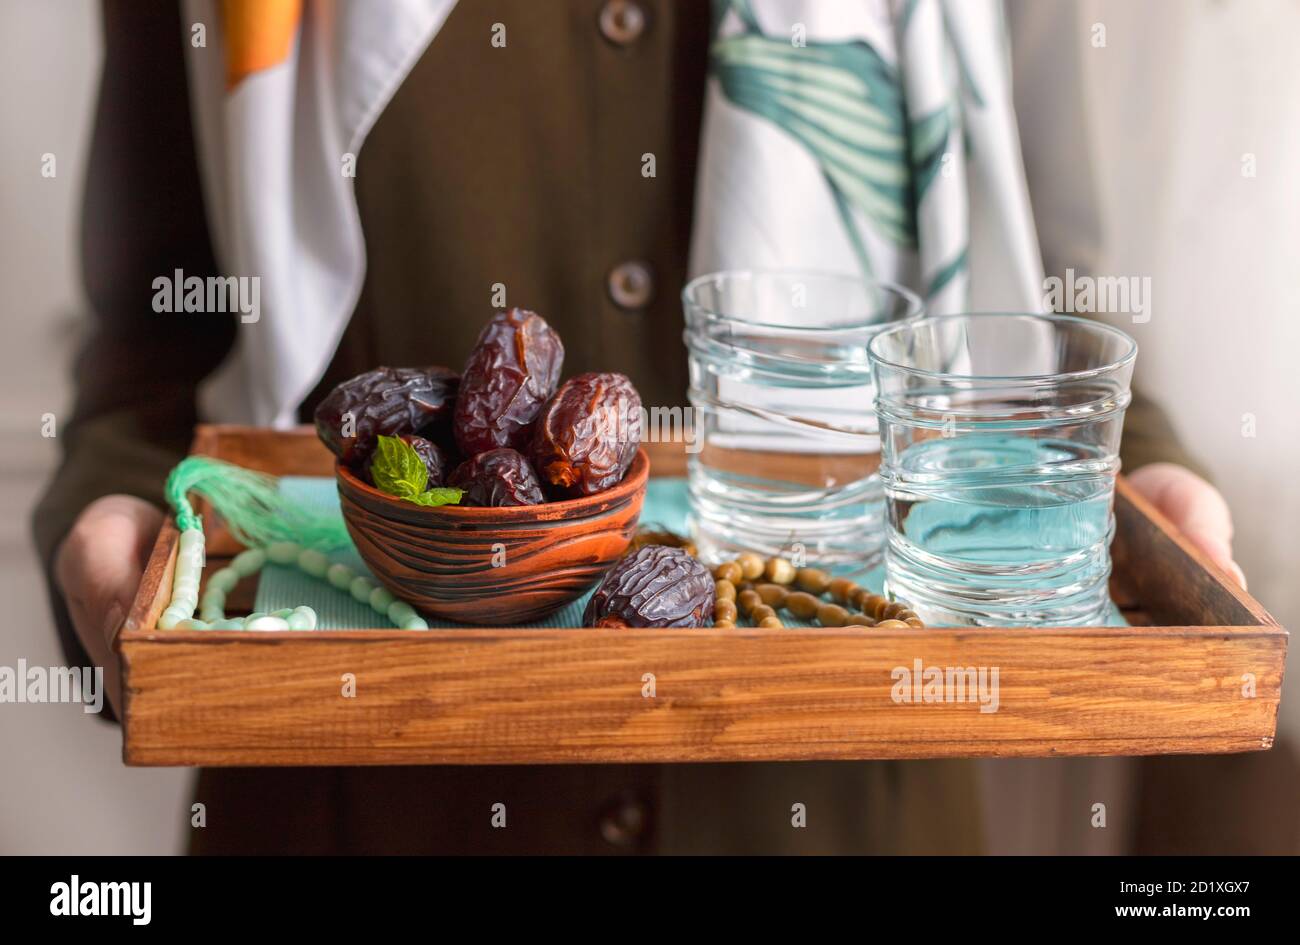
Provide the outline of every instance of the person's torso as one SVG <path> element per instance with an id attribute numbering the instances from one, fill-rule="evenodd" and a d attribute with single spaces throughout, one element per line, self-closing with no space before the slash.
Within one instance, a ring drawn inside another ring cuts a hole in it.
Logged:
<path id="1" fill-rule="evenodd" d="M 709 5 L 668 0 L 582 0 L 543 4 L 530 0 L 460 3 L 375 124 L 357 160 L 356 194 L 366 243 L 367 276 L 355 314 L 325 378 L 301 409 L 304 420 L 335 383 L 376 366 L 441 364 L 459 370 L 484 323 L 496 308 L 520 306 L 538 311 L 558 330 L 566 346 L 565 376 L 597 369 L 629 374 L 647 406 L 682 404 L 687 383 L 679 293 L 686 276 L 709 32 Z M 201 837 L 200 851 L 403 852 L 830 852 L 971 851 L 979 834 L 970 767 L 942 762 L 923 765 L 837 764 L 358 769 L 206 772 L 200 789 L 233 813 L 230 832 Z M 797 803 L 807 810 L 806 826 L 795 826 L 791 811 Z M 492 808 L 505 804 L 506 826 L 493 826 Z"/>
<path id="2" fill-rule="evenodd" d="M 340 380 L 378 365 L 442 364 L 459 370 L 483 325 L 496 308 L 521 306 L 539 312 L 558 330 L 566 347 L 565 375 L 594 370 L 621 371 L 632 378 L 647 405 L 677 405 L 685 400 L 686 372 L 679 293 L 685 279 L 709 27 L 707 5 L 645 0 L 636 3 L 575 0 L 562 4 L 504 0 L 488 3 L 460 3 L 379 118 L 358 156 L 355 188 L 366 244 L 367 274 L 361 298 L 331 367 L 301 411 L 306 418 L 320 397 Z"/>

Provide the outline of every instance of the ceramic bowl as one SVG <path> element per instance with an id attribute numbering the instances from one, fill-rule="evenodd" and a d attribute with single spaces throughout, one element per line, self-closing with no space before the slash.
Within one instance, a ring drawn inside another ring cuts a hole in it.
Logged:
<path id="1" fill-rule="evenodd" d="M 347 467 L 335 465 L 343 518 L 361 557 L 380 583 L 428 617 L 458 623 L 509 627 L 542 619 L 585 593 L 625 551 L 637 527 L 649 473 L 649 458 L 641 448 L 620 484 L 592 496 L 531 506 L 488 508 L 449 506 L 426 508 L 389 496 L 361 480 Z"/>

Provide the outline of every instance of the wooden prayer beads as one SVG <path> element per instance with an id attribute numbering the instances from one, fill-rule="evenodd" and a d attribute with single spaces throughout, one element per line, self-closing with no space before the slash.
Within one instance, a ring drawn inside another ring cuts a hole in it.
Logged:
<path id="1" fill-rule="evenodd" d="M 904 603 L 875 594 L 843 577 L 832 577 L 820 568 L 795 568 L 791 561 L 778 557 L 763 558 L 754 552 L 746 552 L 714 567 L 715 588 L 714 627 L 735 628 L 738 617 L 745 617 L 758 627 L 779 628 L 784 626 L 776 612 L 784 608 L 800 621 L 816 620 L 823 627 L 925 628 L 922 620 Z M 822 600 L 822 594 L 829 595 L 830 600 Z"/>

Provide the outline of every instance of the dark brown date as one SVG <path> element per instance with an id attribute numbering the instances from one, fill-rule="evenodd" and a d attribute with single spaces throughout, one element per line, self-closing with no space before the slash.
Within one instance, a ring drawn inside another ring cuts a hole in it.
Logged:
<path id="1" fill-rule="evenodd" d="M 448 485 L 464 490 L 460 505 L 492 507 L 535 505 L 546 501 L 533 468 L 522 454 L 508 447 L 482 452 L 459 465 L 449 478 Z"/>
<path id="2" fill-rule="evenodd" d="M 403 435 L 399 438 L 412 447 L 423 462 L 428 473 L 427 489 L 444 485 L 449 468 L 449 462 L 445 452 L 434 442 L 424 437 L 416 435 Z M 373 460 L 373 456 L 367 464 L 367 478 L 373 485 L 373 477 L 369 472 L 369 467 Z"/>
<path id="3" fill-rule="evenodd" d="M 495 315 L 484 328 L 465 366 L 455 412 L 454 433 L 461 452 L 467 456 L 498 448 L 527 449 L 531 424 L 559 382 L 564 353 L 560 339 L 541 316 L 521 308 Z"/>
<path id="4" fill-rule="evenodd" d="M 586 627 L 645 628 L 681 627 L 696 628 L 710 625 L 715 601 L 715 583 L 708 569 L 696 559 L 680 548 L 658 545 L 648 545 L 621 559 L 607 573 L 588 603 L 583 622 Z"/>
<path id="5" fill-rule="evenodd" d="M 361 468 L 369 458 L 379 435 L 397 436 L 419 434 L 435 440 L 445 437 L 457 397 L 460 376 L 445 367 L 413 368 L 380 367 L 345 381 L 334 388 L 316 409 L 314 416 L 319 437 L 343 462 Z"/>
<path id="6" fill-rule="evenodd" d="M 641 438 L 641 400 L 630 379 L 619 373 L 584 373 L 568 379 L 546 404 L 535 424 L 531 457 L 540 477 L 552 493 L 560 497 L 574 497 L 594 494 L 612 487 L 621 480 L 635 457 Z"/>

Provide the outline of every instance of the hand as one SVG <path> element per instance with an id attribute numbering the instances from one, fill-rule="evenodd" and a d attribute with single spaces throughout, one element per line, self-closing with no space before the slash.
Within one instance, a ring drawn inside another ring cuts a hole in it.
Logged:
<path id="1" fill-rule="evenodd" d="M 56 554 L 54 565 L 55 580 L 64 595 L 76 633 L 94 666 L 103 666 L 108 699 L 115 712 L 120 712 L 120 674 L 117 656 L 111 645 L 130 608 L 164 515 L 159 509 L 142 499 L 124 495 L 111 495 L 95 500 L 82 512 Z"/>
<path id="2" fill-rule="evenodd" d="M 1242 588 L 1246 589 L 1246 579 L 1242 570 L 1233 559 L 1232 547 L 1233 527 L 1230 510 L 1222 495 L 1210 484 L 1187 468 L 1171 463 L 1153 463 L 1140 468 L 1128 476 L 1130 484 L 1161 512 L 1197 547 L 1219 566 L 1234 576 Z"/>

